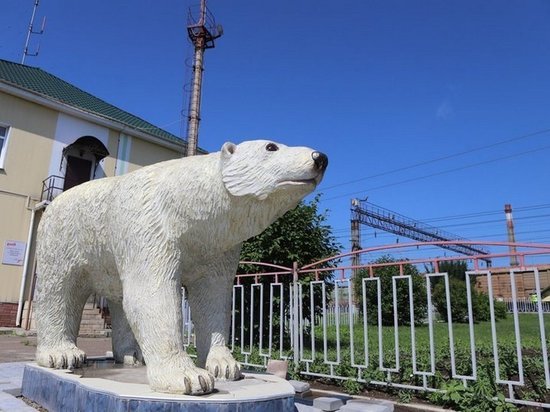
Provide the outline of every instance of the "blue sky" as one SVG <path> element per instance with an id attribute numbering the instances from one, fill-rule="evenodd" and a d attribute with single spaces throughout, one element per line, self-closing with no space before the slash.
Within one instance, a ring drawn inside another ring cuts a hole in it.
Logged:
<path id="1" fill-rule="evenodd" d="M 325 152 L 330 158 L 329 170 L 319 191 L 323 192 L 321 207 L 329 210 L 329 222 L 345 250 L 349 248 L 349 199 L 368 196 L 371 202 L 470 239 L 506 240 L 503 204 L 513 204 L 517 241 L 550 242 L 550 2 L 541 0 L 479 1 L 327 1 L 323 0 L 235 1 L 209 0 L 208 5 L 226 31 L 214 49 L 207 51 L 199 145 L 210 151 L 218 150 L 224 142 L 268 138 L 288 144 L 310 146 Z M 184 84 L 190 82 L 192 49 L 186 35 L 187 8 L 198 1 L 97 0 L 92 2 L 41 0 L 37 22 L 47 15 L 46 33 L 33 37 L 31 52 L 40 41 L 40 56 L 27 58 L 27 64 L 41 67 L 83 89 L 181 136 L 180 114 L 185 102 Z M 2 0 L 3 17 L 0 26 L 0 58 L 20 62 L 33 0 Z M 363 228 L 363 246 L 396 242 L 396 237 Z"/>

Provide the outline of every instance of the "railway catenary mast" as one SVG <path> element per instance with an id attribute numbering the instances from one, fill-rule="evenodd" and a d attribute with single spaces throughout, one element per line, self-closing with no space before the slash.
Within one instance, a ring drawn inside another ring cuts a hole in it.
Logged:
<path id="1" fill-rule="evenodd" d="M 366 200 L 352 199 L 351 214 L 352 229 L 355 225 L 357 232 L 359 224 L 362 224 L 412 239 L 424 242 L 437 241 L 464 241 L 466 239 L 416 220 L 411 219 L 397 213 L 368 202 Z M 476 256 L 489 254 L 489 252 L 483 248 L 477 246 L 461 244 L 454 244 L 450 243 L 440 247 L 469 256 Z M 352 233 L 352 239 L 359 239 L 358 234 Z M 487 267 L 491 265 L 490 259 L 482 259 L 487 263 Z M 358 223 L 353 224 L 354 221 Z M 352 250 L 354 246 L 352 243 Z"/>

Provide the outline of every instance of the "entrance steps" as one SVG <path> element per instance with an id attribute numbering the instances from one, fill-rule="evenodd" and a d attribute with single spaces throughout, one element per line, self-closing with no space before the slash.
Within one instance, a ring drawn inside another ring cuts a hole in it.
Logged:
<path id="1" fill-rule="evenodd" d="M 98 308 L 95 303 L 87 302 L 83 311 L 79 334 L 80 337 L 108 337 L 111 335 L 110 322 L 110 317 L 107 309 Z"/>

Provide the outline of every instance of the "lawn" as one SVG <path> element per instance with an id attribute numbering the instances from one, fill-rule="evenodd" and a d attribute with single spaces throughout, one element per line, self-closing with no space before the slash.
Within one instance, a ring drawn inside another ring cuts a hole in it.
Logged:
<path id="1" fill-rule="evenodd" d="M 530 352 L 541 352 L 541 341 L 538 314 L 518 314 L 521 347 Z M 507 318 L 496 322 L 495 327 L 498 347 L 516 347 L 514 320 L 510 313 Z M 449 324 L 442 322 L 434 322 L 433 326 L 434 346 L 434 351 L 441 356 L 450 356 L 449 343 Z M 470 352 L 470 326 L 466 323 L 454 323 L 452 327 L 454 346 L 457 352 Z M 476 350 L 485 349 L 492 349 L 492 333 L 490 321 L 474 324 L 474 339 Z M 430 333 L 428 325 L 414 326 L 415 343 L 417 355 L 430 354 Z M 365 363 L 364 350 L 364 325 L 358 322 L 353 327 L 353 345 L 357 362 Z M 369 357 L 378 357 L 379 349 L 379 328 L 375 325 L 368 325 L 366 333 L 367 337 Z M 412 354 L 411 326 L 399 326 L 397 332 L 400 352 Z M 386 326 L 381 327 L 383 353 L 395 353 L 395 328 Z M 328 360 L 336 360 L 336 343 L 337 329 L 335 325 L 329 325 L 326 332 L 329 351 L 327 352 Z M 351 338 L 350 327 L 339 325 L 340 349 L 349 351 L 351 345 Z M 323 328 L 320 324 L 315 326 L 315 352 L 323 351 Z M 550 315 L 544 315 L 545 329 L 550 332 Z M 309 353 L 311 350 L 311 339 L 304 339 L 304 347 Z M 546 336 L 547 340 L 550 336 Z"/>
<path id="2" fill-rule="evenodd" d="M 395 371 L 380 371 L 379 328 L 375 325 L 367 325 L 368 357 L 365 356 L 364 329 L 362 322 L 356 322 L 351 331 L 349 326 L 340 326 L 339 332 L 334 324 L 326 327 L 327 346 L 324 351 L 323 326 L 316 324 L 314 329 L 315 345 L 315 355 L 312 363 L 311 336 L 304 337 L 304 350 L 301 369 L 306 368 L 314 374 L 350 377 L 366 383 L 374 381 L 399 383 L 407 385 L 420 386 L 426 385 L 432 388 L 445 388 L 449 385 L 463 382 L 453 378 L 448 324 L 443 322 L 433 322 L 433 366 L 430 344 L 430 333 L 428 325 L 416 326 L 414 330 L 416 359 L 412 355 L 411 326 L 401 326 L 397 328 L 399 350 L 395 351 L 395 327 L 381 327 L 382 366 Z M 546 386 L 538 314 L 519 314 L 518 318 L 524 385 L 513 385 L 514 396 L 518 399 L 549 403 L 550 399 Z M 484 322 L 473 325 L 477 381 L 473 385 L 484 385 L 509 396 L 506 386 L 495 382 L 496 375 L 491 323 Z M 499 379 L 516 381 L 520 378 L 516 344 L 514 318 L 510 313 L 507 318 L 495 323 L 498 353 Z M 473 375 L 473 363 L 470 345 L 470 328 L 468 324 L 453 324 L 452 330 L 454 341 L 455 374 L 469 376 Z M 545 330 L 550 331 L 550 314 L 543 317 Z M 433 367 L 434 375 L 424 378 L 417 372 L 431 372 Z M 331 368 L 326 362 L 339 362 Z M 337 332 L 340 337 L 339 354 L 337 342 Z M 412 366 L 416 360 L 416 374 Z M 353 346 L 354 359 L 350 358 Z"/>
<path id="3" fill-rule="evenodd" d="M 453 372 L 448 323 L 438 321 L 433 323 L 433 353 L 430 344 L 430 331 L 428 325 L 414 326 L 415 358 L 413 354 L 412 331 L 410 326 L 398 326 L 397 331 L 398 351 L 395 347 L 395 327 L 380 327 L 382 351 L 380 349 L 378 325 L 367 325 L 367 356 L 365 356 L 364 329 L 361 317 L 351 328 L 347 325 L 340 325 L 339 331 L 334 324 L 326 326 L 326 351 L 322 321 L 314 324 L 314 356 L 312 352 L 311 334 L 305 333 L 303 337 L 303 353 L 298 365 L 302 377 L 324 378 L 327 383 L 342 384 L 346 390 L 361 391 L 367 388 L 374 388 L 395 393 L 396 387 L 400 392 L 407 385 L 422 389 L 414 392 L 416 396 L 424 396 L 432 402 L 459 410 L 471 408 L 480 396 L 487 401 L 482 407 L 495 407 L 494 398 L 499 394 L 510 397 L 509 386 L 497 383 L 491 323 L 483 322 L 474 325 L 474 358 L 470 347 L 470 324 L 454 323 L 452 329 L 454 344 L 454 379 Z M 539 325 L 538 314 L 518 314 L 518 320 L 524 385 L 511 385 L 514 398 L 524 401 L 550 403 L 550 394 L 547 389 Z M 508 314 L 507 318 L 495 322 L 498 356 L 499 380 L 518 381 L 520 377 L 513 314 Z M 445 395 L 424 393 L 422 388 L 443 389 L 461 401 L 450 402 L 432 397 Z M 265 363 L 255 347 L 246 363 L 259 364 Z M 543 320 L 547 334 L 546 341 L 548 347 L 550 332 L 550 315 L 544 315 Z M 465 388 L 463 379 L 457 379 L 455 375 L 472 376 L 474 359 L 476 380 L 468 380 Z M 240 353 L 240 347 L 235 347 L 235 356 L 242 361 L 246 360 Z M 286 355 L 291 357 L 289 341 L 285 341 Z M 278 353 L 278 346 L 274 342 L 273 355 Z M 264 337 L 264 353 L 268 352 L 265 344 L 268 338 Z M 288 370 L 295 370 L 292 364 Z M 351 379 L 342 381 L 337 378 Z M 463 399 L 465 404 L 459 407 Z"/>

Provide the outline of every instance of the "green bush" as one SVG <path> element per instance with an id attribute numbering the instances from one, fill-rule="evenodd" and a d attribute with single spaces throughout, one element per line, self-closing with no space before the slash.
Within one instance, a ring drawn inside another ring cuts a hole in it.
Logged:
<path id="1" fill-rule="evenodd" d="M 508 311 L 507 306 L 505 302 L 498 301 L 494 301 L 494 307 L 495 315 L 496 319 L 506 319 Z"/>
<path id="2" fill-rule="evenodd" d="M 381 290 L 381 300 L 382 324 L 386 326 L 394 326 L 393 277 L 400 275 L 399 265 L 377 266 L 374 270 L 374 277 L 380 278 Z M 416 324 L 422 324 L 427 316 L 427 303 L 425 281 L 416 268 L 410 264 L 403 264 L 403 274 L 411 277 L 413 293 L 414 320 Z M 397 317 L 398 325 L 410 325 L 409 285 L 407 279 L 396 279 L 397 307 Z M 365 289 L 367 311 L 369 324 L 378 324 L 378 298 L 376 281 L 366 282 Z M 363 305 L 363 278 L 371 276 L 367 270 L 359 270 L 353 281 L 354 298 L 362 311 Z M 393 263 L 398 261 L 388 255 L 375 260 L 373 264 Z"/>
<path id="3" fill-rule="evenodd" d="M 472 289 L 472 305 L 474 320 L 476 323 L 479 322 L 490 321 L 490 302 L 489 298 L 487 294 L 478 292 Z"/>
<path id="4" fill-rule="evenodd" d="M 450 303 L 451 307 L 451 318 L 453 323 L 468 323 L 467 289 L 465 281 L 457 278 L 449 278 Z M 475 323 L 490 321 L 490 306 L 488 294 L 476 291 L 472 285 L 471 292 L 472 312 Z M 432 302 L 443 320 L 447 322 L 447 308 L 445 286 L 445 282 L 440 281 L 433 288 Z M 507 308 L 504 302 L 494 301 L 495 320 L 505 319 L 507 315 Z"/>
<path id="5" fill-rule="evenodd" d="M 449 278 L 449 285 L 451 313 L 451 318 L 453 322 L 467 322 L 468 317 L 467 298 L 467 294 L 466 285 L 464 281 L 454 278 Z M 440 315 L 444 321 L 448 322 L 447 303 L 445 286 L 445 282 L 440 281 L 436 284 L 433 290 L 432 298 L 432 302 Z"/>

